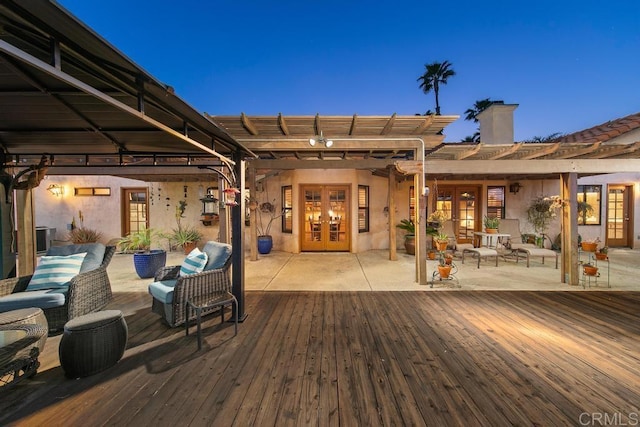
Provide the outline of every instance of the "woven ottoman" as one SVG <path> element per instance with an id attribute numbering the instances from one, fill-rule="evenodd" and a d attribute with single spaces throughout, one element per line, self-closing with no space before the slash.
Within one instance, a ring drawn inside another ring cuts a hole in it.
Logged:
<path id="1" fill-rule="evenodd" d="M 0 326 L 7 326 L 29 324 L 39 325 L 44 327 L 44 329 L 48 331 L 48 322 L 42 309 L 35 307 L 31 308 L 26 308 L 0 313 Z M 42 353 L 47 339 L 47 334 L 45 333 L 40 339 L 37 346 L 39 350 L 39 353 Z"/>
<path id="2" fill-rule="evenodd" d="M 122 357 L 127 344 L 128 330 L 126 323 L 121 311 L 117 310 L 105 310 L 77 317 L 69 321 L 65 325 L 59 348 L 59 356 L 61 365 L 67 377 L 72 378 L 89 376 L 104 370 L 116 364 Z"/>

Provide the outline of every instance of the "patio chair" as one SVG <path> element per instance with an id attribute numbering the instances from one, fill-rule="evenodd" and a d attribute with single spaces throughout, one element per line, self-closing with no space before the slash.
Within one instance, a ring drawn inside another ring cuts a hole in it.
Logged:
<path id="1" fill-rule="evenodd" d="M 4 312 L 31 307 L 41 308 L 44 312 L 50 332 L 62 330 L 66 322 L 74 318 L 103 309 L 112 300 L 112 289 L 106 269 L 115 253 L 115 246 L 105 246 L 99 243 L 52 246 L 42 258 L 33 275 L 0 280 L 0 312 Z M 71 258 L 78 269 L 78 273 L 57 281 L 51 277 L 47 269 L 55 268 L 57 262 L 64 262 Z M 76 262 L 79 254 L 85 254 L 79 264 Z"/>
<path id="2" fill-rule="evenodd" d="M 514 252 L 520 249 L 527 248 L 536 248 L 537 246 L 532 243 L 527 243 L 523 242 L 523 238 L 520 230 L 519 219 L 515 218 L 516 219 L 500 219 L 499 229 L 501 233 L 511 234 L 507 242 L 506 247 Z"/>
<path id="3" fill-rule="evenodd" d="M 472 249 L 474 246 L 470 243 L 458 243 L 454 230 L 453 226 L 453 222 L 451 220 L 447 220 L 443 222 L 441 232 L 448 235 L 449 243 L 447 248 L 452 250 L 454 254 L 457 252 L 461 252 L 465 249 Z"/>
<path id="4" fill-rule="evenodd" d="M 187 302 L 205 299 L 215 299 L 220 295 L 231 294 L 231 282 L 230 273 L 232 249 L 230 245 L 213 241 L 208 241 L 201 252 L 206 254 L 206 263 L 203 268 L 196 268 L 192 274 L 185 274 L 184 267 L 188 264 L 189 256 L 181 266 L 169 266 L 161 268 L 155 275 L 154 282 L 149 285 L 149 292 L 152 297 L 152 311 L 161 316 L 162 321 L 172 327 L 176 327 L 185 323 Z M 201 311 L 200 315 L 205 315 L 219 310 L 221 307 L 211 307 Z M 189 310 L 190 314 L 188 321 L 196 319 L 195 310 Z"/>

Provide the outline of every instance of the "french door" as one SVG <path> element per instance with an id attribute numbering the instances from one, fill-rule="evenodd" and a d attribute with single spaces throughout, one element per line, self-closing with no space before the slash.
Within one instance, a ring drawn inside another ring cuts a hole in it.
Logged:
<path id="1" fill-rule="evenodd" d="M 123 237 L 132 232 L 140 231 L 149 227 L 148 214 L 148 188 L 126 188 L 122 190 L 122 207 L 123 211 L 122 232 Z"/>
<path id="2" fill-rule="evenodd" d="M 479 197 L 481 193 L 481 188 L 476 186 L 440 186 L 437 193 L 436 209 L 442 210 L 448 218 L 452 220 L 456 241 L 459 243 L 474 243 L 474 232 L 480 230 L 481 222 L 481 205 Z"/>
<path id="3" fill-rule="evenodd" d="M 301 190 L 301 214 L 300 223 L 303 228 L 301 235 L 301 251 L 350 251 L 350 238 L 349 225 L 350 221 L 349 198 L 349 186 L 343 185 L 302 185 Z"/>
<path id="4" fill-rule="evenodd" d="M 606 235 L 606 245 L 614 247 L 622 247 L 631 246 L 631 237 L 634 232 L 631 228 L 633 224 L 630 220 L 631 214 L 631 198 L 632 187 L 624 185 L 610 185 L 608 188 L 607 200 Z"/>

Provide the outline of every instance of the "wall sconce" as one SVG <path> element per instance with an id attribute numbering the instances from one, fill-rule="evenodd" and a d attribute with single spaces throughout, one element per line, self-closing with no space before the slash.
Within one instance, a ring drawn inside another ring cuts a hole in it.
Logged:
<path id="1" fill-rule="evenodd" d="M 219 219 L 219 206 L 218 199 L 214 197 L 214 187 L 209 187 L 206 191 L 206 196 L 200 199 L 202 203 L 202 208 L 201 221 L 204 226 L 211 226 L 213 222 Z"/>
<path id="2" fill-rule="evenodd" d="M 309 143 L 312 147 L 316 145 L 316 143 L 320 143 L 326 145 L 324 146 L 328 148 L 333 145 L 333 141 L 324 137 L 322 131 L 321 131 L 319 136 L 315 138 L 311 138 L 309 139 Z"/>
<path id="3" fill-rule="evenodd" d="M 517 194 L 522 187 L 519 183 L 520 182 L 516 182 L 509 185 L 509 191 L 514 194 Z"/>
<path id="4" fill-rule="evenodd" d="M 47 187 L 47 191 L 48 191 L 53 195 L 57 197 L 62 197 L 64 193 L 64 186 L 63 186 L 56 184 L 51 184 Z"/>

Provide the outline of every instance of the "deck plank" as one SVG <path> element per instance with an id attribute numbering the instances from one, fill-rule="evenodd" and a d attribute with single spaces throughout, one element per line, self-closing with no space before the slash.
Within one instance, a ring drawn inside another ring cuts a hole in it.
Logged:
<path id="1" fill-rule="evenodd" d="M 184 336 L 184 328 L 167 328 L 150 309 L 150 298 L 144 293 L 117 293 L 109 308 L 124 310 L 130 335 L 124 358 L 115 366 L 88 378 L 66 380 L 57 356 L 60 335 L 48 338 L 37 376 L 10 389 L 0 390 L 0 425 L 47 425 L 53 420 L 64 420 L 65 425 L 429 425 L 576 425 L 581 413 L 619 414 L 621 424 L 639 410 L 640 392 L 640 292 L 594 292 L 452 291 L 434 292 L 247 292 L 246 317 L 235 337 L 231 323 L 220 324 L 219 316 L 208 316 L 203 324 L 204 347 L 198 352 L 194 335 Z"/>

